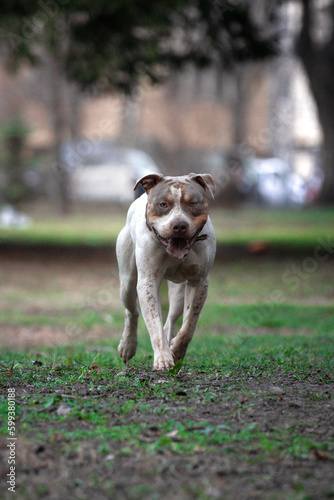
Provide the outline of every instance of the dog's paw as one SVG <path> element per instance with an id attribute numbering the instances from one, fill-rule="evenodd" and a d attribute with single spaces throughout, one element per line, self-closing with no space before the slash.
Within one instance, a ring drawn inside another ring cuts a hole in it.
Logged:
<path id="1" fill-rule="evenodd" d="M 185 356 L 187 349 L 187 345 L 183 345 L 179 342 L 178 341 L 176 337 L 172 340 L 170 347 L 171 347 L 171 351 L 174 359 L 175 364 L 183 360 Z"/>
<path id="2" fill-rule="evenodd" d="M 119 344 L 118 349 L 118 353 L 124 363 L 127 363 L 136 353 L 137 346 L 137 342 L 135 342 L 132 340 L 130 341 L 129 339 L 125 340 L 122 338 Z"/>
<path id="3" fill-rule="evenodd" d="M 164 352 L 156 355 L 154 361 L 153 370 L 156 371 L 164 371 L 173 368 L 175 363 L 172 354 L 169 352 Z"/>

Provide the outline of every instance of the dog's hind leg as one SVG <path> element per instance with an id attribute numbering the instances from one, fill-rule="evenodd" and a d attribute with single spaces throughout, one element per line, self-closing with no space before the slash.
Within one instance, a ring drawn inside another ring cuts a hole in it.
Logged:
<path id="1" fill-rule="evenodd" d="M 119 268 L 120 282 L 120 293 L 121 299 L 125 307 L 125 324 L 122 337 L 118 347 L 118 352 L 123 361 L 126 363 L 135 355 L 138 341 L 137 336 L 137 332 L 139 312 L 137 302 L 137 294 L 136 290 L 137 284 L 137 272 L 135 260 L 134 247 L 128 228 L 126 226 L 121 232 L 117 240 L 116 251 Z"/>
<path id="2" fill-rule="evenodd" d="M 184 303 L 185 290 L 186 282 L 178 284 L 168 281 L 169 308 L 169 310 L 165 325 L 164 326 L 164 331 L 167 337 L 169 345 L 170 345 L 175 334 L 175 326 L 178 319 L 183 313 Z"/>

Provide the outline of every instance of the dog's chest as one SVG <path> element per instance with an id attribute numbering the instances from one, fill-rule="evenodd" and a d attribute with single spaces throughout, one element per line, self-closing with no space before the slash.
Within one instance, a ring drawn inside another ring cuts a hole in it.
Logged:
<path id="1" fill-rule="evenodd" d="M 185 261 L 177 265 L 173 264 L 167 267 L 165 271 L 164 278 L 175 283 L 181 283 L 185 281 L 192 280 L 196 281 L 202 277 L 205 271 L 203 266 L 198 262 L 190 256 L 185 259 Z"/>

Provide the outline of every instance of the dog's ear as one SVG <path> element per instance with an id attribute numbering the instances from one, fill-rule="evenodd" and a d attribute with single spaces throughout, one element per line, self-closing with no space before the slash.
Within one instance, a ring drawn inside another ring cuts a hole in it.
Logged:
<path id="1" fill-rule="evenodd" d="M 192 180 L 193 180 L 200 184 L 203 188 L 209 192 L 213 200 L 215 193 L 216 189 L 215 187 L 215 183 L 211 174 L 200 174 L 190 173 L 188 177 Z"/>
<path id="2" fill-rule="evenodd" d="M 139 184 L 141 184 L 144 190 L 148 193 L 150 189 L 151 189 L 161 181 L 164 177 L 163 175 L 155 173 L 153 173 L 144 176 L 137 181 L 134 187 L 135 191 Z"/>

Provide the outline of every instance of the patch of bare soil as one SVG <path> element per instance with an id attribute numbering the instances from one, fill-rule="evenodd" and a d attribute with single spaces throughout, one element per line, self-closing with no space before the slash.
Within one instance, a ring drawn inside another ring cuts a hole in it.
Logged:
<path id="1" fill-rule="evenodd" d="M 192 376 L 179 374 L 177 380 L 181 389 L 173 393 L 167 388 L 159 398 L 153 388 L 168 383 L 163 376 L 132 368 L 127 371 L 127 376 L 133 380 L 133 389 L 111 388 L 106 379 L 100 379 L 93 389 L 88 376 L 84 382 L 58 388 L 56 393 L 85 399 L 98 398 L 101 406 L 106 405 L 107 427 L 124 426 L 134 424 L 146 424 L 139 437 L 142 447 L 120 440 L 104 440 L 109 450 L 104 454 L 100 452 L 101 440 L 87 438 L 74 448 L 72 442 L 63 433 L 79 429 L 88 433 L 95 427 L 93 423 L 73 415 L 61 422 L 55 420 L 43 421 L 43 414 L 55 415 L 60 404 L 28 410 L 40 413 L 32 440 L 18 438 L 17 446 L 17 486 L 21 498 L 76 499 L 153 499 L 163 498 L 168 500 L 199 499 L 305 499 L 317 500 L 334 498 L 334 456 L 318 447 L 333 442 L 334 387 L 324 383 L 295 380 L 285 375 L 273 383 L 269 380 L 247 380 L 248 396 L 244 395 L 241 385 L 246 383 L 238 378 L 207 379 L 199 372 Z M 187 428 L 188 435 L 201 428 L 207 436 L 206 444 L 186 453 L 164 449 L 152 454 L 143 447 L 167 436 L 177 444 L 181 442 L 176 425 L 168 435 L 159 429 L 160 424 L 172 421 L 186 424 L 190 420 L 195 423 Z M 269 442 L 266 452 L 258 439 L 246 439 L 217 443 L 210 436 L 210 427 L 229 428 L 230 435 L 240 433 L 251 426 L 272 437 L 285 433 L 292 436 L 284 441 L 286 448 L 292 446 L 296 453 L 281 449 L 279 453 L 271 451 Z M 37 399 L 50 394 L 50 389 L 17 384 L 17 401 L 30 395 Z M 4 485 L 7 471 L 6 456 L 8 451 L 5 439 L 1 445 L 0 477 Z M 298 448 L 301 444 L 292 438 L 297 432 L 301 440 L 314 440 L 318 444 L 303 455 Z M 134 384 L 137 379 L 153 389 L 136 405 L 138 391 Z M 123 415 L 112 408 L 129 400 L 136 402 L 133 410 Z M 215 393 L 215 401 L 205 401 L 201 396 L 208 388 Z M 140 409 L 143 403 L 151 404 L 150 412 Z M 18 428 L 23 425 L 26 415 L 22 414 L 18 422 Z M 197 397 L 189 397 L 196 386 Z M 53 437 L 46 437 L 52 429 Z"/>
<path id="2" fill-rule="evenodd" d="M 0 326 L 0 345 L 6 346 L 10 348 L 25 348 L 62 345 L 67 344 L 75 344 L 79 342 L 94 341 L 105 338 L 121 337 L 121 333 L 119 329 L 101 327 L 97 327 L 81 330 L 75 335 L 69 334 L 64 327 L 36 326 L 30 326 L 10 325 Z"/>

